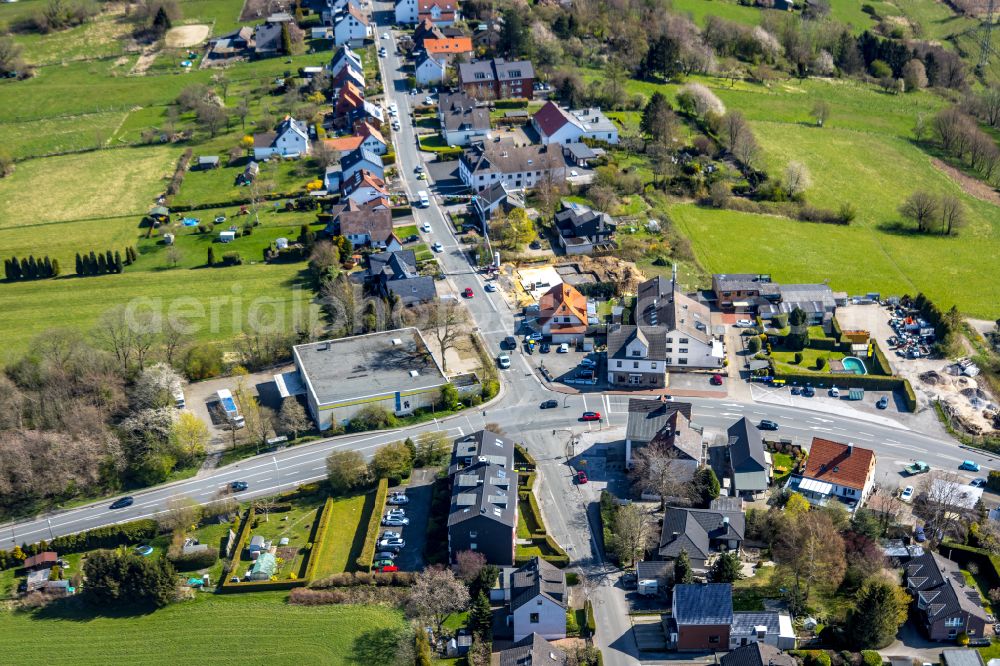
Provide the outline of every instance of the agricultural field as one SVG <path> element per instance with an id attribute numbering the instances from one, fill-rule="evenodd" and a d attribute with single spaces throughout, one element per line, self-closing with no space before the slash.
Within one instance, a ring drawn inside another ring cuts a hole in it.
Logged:
<path id="1" fill-rule="evenodd" d="M 37 663 L 38 645 L 45 645 L 45 663 L 52 665 L 101 665 L 111 663 L 155 663 L 190 660 L 194 653 L 202 663 L 250 663 L 287 662 L 330 665 L 391 663 L 397 633 L 406 627 L 400 612 L 380 606 L 293 606 L 285 603 L 286 593 L 265 592 L 250 594 L 216 595 L 201 593 L 192 601 L 181 602 L 145 615 L 105 615 L 82 606 L 76 599 L 33 612 L 0 611 L 0 651 L 10 663 Z"/>

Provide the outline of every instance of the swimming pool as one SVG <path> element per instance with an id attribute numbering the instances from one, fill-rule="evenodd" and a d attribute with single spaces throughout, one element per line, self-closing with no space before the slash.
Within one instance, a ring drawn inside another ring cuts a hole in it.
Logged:
<path id="1" fill-rule="evenodd" d="M 856 357 L 846 357 L 842 359 L 842 363 L 845 369 L 856 375 L 864 375 L 868 373 L 862 360 Z"/>

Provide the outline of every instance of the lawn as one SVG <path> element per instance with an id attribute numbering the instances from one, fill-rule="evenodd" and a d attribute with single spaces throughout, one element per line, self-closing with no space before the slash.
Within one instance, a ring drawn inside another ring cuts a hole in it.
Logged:
<path id="1" fill-rule="evenodd" d="M 366 534 L 362 525 L 366 527 L 375 503 L 375 492 L 369 492 L 364 494 L 334 499 L 322 550 L 322 560 L 315 565 L 315 578 L 321 578 L 334 574 L 355 569 L 354 562 L 361 554 Z"/>
<path id="2" fill-rule="evenodd" d="M 85 150 L 95 147 L 113 136 L 128 114 L 122 110 L 70 117 L 66 116 L 0 124 L 0 139 L 11 156 L 17 160 L 25 157 Z"/>
<path id="3" fill-rule="evenodd" d="M 806 348 L 798 352 L 773 349 L 771 355 L 779 369 L 789 372 L 808 372 L 823 375 L 834 376 L 829 374 L 829 361 L 843 359 L 846 355 L 842 352 Z M 816 369 L 816 360 L 821 357 L 827 359 L 827 364 L 822 371 Z M 796 353 L 800 353 L 804 356 L 801 364 L 795 364 L 794 359 Z"/>
<path id="4" fill-rule="evenodd" d="M 758 567 L 754 576 L 737 581 L 733 585 L 733 608 L 738 611 L 763 611 L 765 599 L 779 599 L 783 597 L 781 590 L 782 583 L 776 574 L 776 566 Z M 842 618 L 851 604 L 850 598 L 832 593 L 828 593 L 814 589 L 806 604 L 807 610 L 819 619 Z"/>
<path id="5" fill-rule="evenodd" d="M 155 196 L 163 191 L 165 180 L 170 177 L 181 151 L 176 147 L 157 147 L 108 150 L 31 160 L 18 164 L 14 173 L 0 181 L 0 230 L 30 225 L 131 215 L 142 216 L 155 204 Z M 57 234 L 73 233 L 61 228 Z"/>
<path id="6" fill-rule="evenodd" d="M 152 613 L 121 617 L 105 616 L 82 607 L 73 600 L 32 613 L 0 612 L 0 651 L 8 663 L 38 663 L 40 648 L 44 650 L 44 662 L 52 666 L 63 664 L 81 666 L 114 663 L 158 663 L 190 660 L 194 654 L 200 663 L 299 663 L 336 665 L 391 663 L 397 633 L 406 626 L 400 612 L 380 606 L 292 606 L 284 603 L 285 593 L 264 592 L 251 594 L 217 595 L 199 594 L 195 600 L 178 603 Z"/>
<path id="7" fill-rule="evenodd" d="M 319 510 L 323 505 L 325 497 L 315 495 L 310 497 L 298 498 L 292 502 L 292 510 L 285 512 L 273 512 L 266 516 L 259 513 L 254 517 L 258 524 L 250 530 L 252 536 L 261 536 L 278 548 L 277 557 L 283 559 L 284 563 L 276 573 L 278 579 L 286 579 L 291 574 L 303 579 L 309 550 L 307 548 Z M 235 567 L 241 571 L 251 565 L 245 550 L 241 555 L 241 563 Z M 281 538 L 288 538 L 288 544 L 284 546 L 278 545 Z"/>

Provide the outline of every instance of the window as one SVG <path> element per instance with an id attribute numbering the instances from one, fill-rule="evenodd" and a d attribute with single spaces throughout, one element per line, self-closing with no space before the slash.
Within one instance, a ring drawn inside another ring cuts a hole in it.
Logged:
<path id="1" fill-rule="evenodd" d="M 641 356 L 641 350 L 635 349 L 633 351 L 632 349 L 631 355 L 637 357 Z"/>
<path id="2" fill-rule="evenodd" d="M 709 637 L 709 644 L 716 645 L 714 644 L 719 644 L 721 638 L 717 635 L 712 635 L 710 636 Z"/>
<path id="3" fill-rule="evenodd" d="M 686 348 L 680 348 L 679 351 L 680 354 L 686 354 L 688 353 L 688 349 Z"/>
<path id="4" fill-rule="evenodd" d="M 477 543 L 470 543 L 470 550 L 476 550 L 477 548 Z"/>
<path id="5" fill-rule="evenodd" d="M 665 360 L 665 364 L 668 365 L 672 363 L 672 361 L 670 358 L 666 358 Z"/>
<path id="6" fill-rule="evenodd" d="M 639 367 L 639 363 L 640 362 L 636 361 L 634 362 L 633 363 L 633 368 L 636 369 Z"/>
<path id="7" fill-rule="evenodd" d="M 651 365 L 651 369 L 653 370 L 656 370 L 657 368 L 657 363 L 653 362 Z"/>
<path id="8" fill-rule="evenodd" d="M 689 339 L 687 338 L 680 338 L 679 341 L 680 344 L 687 344 L 689 343 Z"/>
<path id="9" fill-rule="evenodd" d="M 666 339 L 666 343 L 668 344 L 672 344 L 673 340 L 671 337 L 667 337 Z"/>
<path id="10" fill-rule="evenodd" d="M 622 360 L 621 362 L 620 360 L 616 362 L 616 366 L 617 368 L 621 368 L 622 366 Z"/>
<path id="11" fill-rule="evenodd" d="M 472 539 L 476 539 L 478 535 L 478 532 L 476 531 L 470 531 L 469 533 L 469 537 Z"/>
<path id="12" fill-rule="evenodd" d="M 536 624 L 540 622 L 540 617 L 539 613 L 531 613 L 529 616 L 529 622 L 533 624 Z"/>
<path id="13" fill-rule="evenodd" d="M 962 620 L 961 616 L 957 616 L 950 618 L 946 619 L 945 623 L 945 627 L 962 627 Z"/>
<path id="14" fill-rule="evenodd" d="M 678 364 L 682 365 L 686 365 L 688 362 L 688 360 L 684 358 L 682 358 L 678 360 Z"/>

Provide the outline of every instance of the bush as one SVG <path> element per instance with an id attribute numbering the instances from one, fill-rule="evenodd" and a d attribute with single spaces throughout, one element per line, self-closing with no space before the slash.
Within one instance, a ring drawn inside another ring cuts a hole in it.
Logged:
<path id="1" fill-rule="evenodd" d="M 189 379 L 194 381 L 218 376 L 222 369 L 223 356 L 221 350 L 213 344 L 200 344 L 188 349 L 184 359 L 184 373 Z"/>
<path id="2" fill-rule="evenodd" d="M 883 661 L 881 655 L 875 650 L 862 650 L 861 654 L 862 656 L 862 660 L 865 666 L 882 666 Z"/>
<path id="3" fill-rule="evenodd" d="M 360 410 L 349 422 L 347 428 L 348 432 L 361 432 L 365 431 L 392 428 L 398 426 L 398 420 L 394 415 L 383 408 L 376 405 L 369 405 Z"/>
<path id="4" fill-rule="evenodd" d="M 594 635 L 596 631 L 596 621 L 592 602 L 588 599 L 585 603 L 586 623 L 587 631 L 589 635 Z"/>
<path id="5" fill-rule="evenodd" d="M 803 353 L 801 352 L 796 352 L 794 355 L 794 362 L 797 364 L 801 364 L 803 360 Z"/>
<path id="6" fill-rule="evenodd" d="M 168 558 L 178 572 L 185 572 L 208 568 L 214 565 L 219 560 L 218 551 L 210 547 L 207 551 L 185 554 L 179 554 Z"/>
<path id="7" fill-rule="evenodd" d="M 529 491 L 521 491 L 519 499 L 522 504 L 522 516 L 525 522 L 525 526 L 533 536 L 537 535 L 542 536 L 547 533 L 542 516 L 533 492 Z"/>
<path id="8" fill-rule="evenodd" d="M 907 378 L 902 381 L 902 386 L 904 393 L 904 398 L 908 411 L 915 412 L 917 408 L 917 399 L 911 384 Z"/>
<path id="9" fill-rule="evenodd" d="M 876 340 L 872 339 L 870 342 L 872 346 L 873 353 L 870 359 L 870 371 L 880 375 L 893 375 L 891 367 L 884 353 L 880 348 Z"/>
<path id="10" fill-rule="evenodd" d="M 388 492 L 388 479 L 383 478 L 379 480 L 376 492 L 375 502 L 366 532 L 366 537 L 362 551 L 356 562 L 359 569 L 370 573 L 376 550 L 380 527 Z"/>
<path id="11" fill-rule="evenodd" d="M 576 617 L 576 613 L 574 609 L 571 608 L 566 610 L 566 636 L 580 636 L 580 628 Z"/>
<path id="12" fill-rule="evenodd" d="M 312 539 L 313 548 L 309 554 L 309 560 L 306 569 L 304 578 L 308 581 L 312 581 L 314 577 L 316 568 L 323 555 L 325 543 L 325 535 L 329 525 L 329 522 L 332 511 L 333 499 L 329 496 L 326 500 L 318 518 L 314 531 Z"/>
<path id="13" fill-rule="evenodd" d="M 63 554 L 81 552 L 102 548 L 114 548 L 124 545 L 135 545 L 152 540 L 158 534 L 159 528 L 155 520 L 147 519 L 98 528 L 75 534 L 57 537 L 48 543 L 48 548 Z"/>
<path id="14" fill-rule="evenodd" d="M 826 357 L 818 357 L 815 363 L 816 369 L 821 370 L 825 368 L 827 364 L 827 361 Z"/>
<path id="15" fill-rule="evenodd" d="M 235 251 L 224 252 L 221 259 L 221 265 L 226 266 L 231 266 L 240 265 L 243 263 L 241 255 Z"/>

